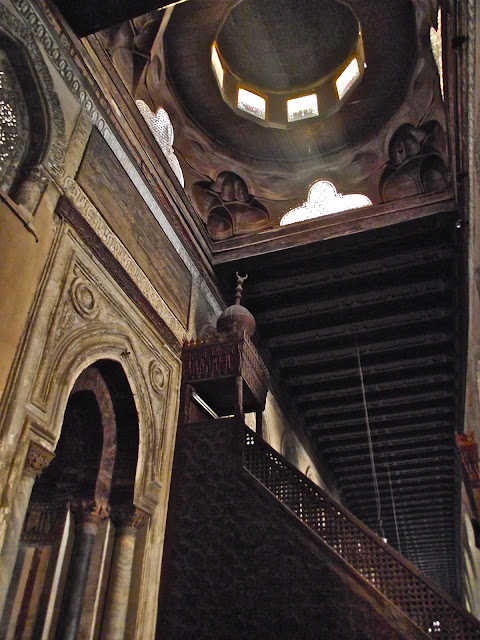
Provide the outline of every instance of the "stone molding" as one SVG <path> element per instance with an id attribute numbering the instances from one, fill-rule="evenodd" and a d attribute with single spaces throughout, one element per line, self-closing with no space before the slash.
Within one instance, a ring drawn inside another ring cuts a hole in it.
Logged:
<path id="1" fill-rule="evenodd" d="M 69 176 L 62 170 L 57 179 L 58 184 L 67 197 L 93 230 L 113 256 L 125 270 L 134 283 L 159 315 L 163 319 L 180 342 L 185 338 L 185 330 L 141 269 L 128 250 L 107 224 L 101 214 L 75 180 Z"/>
<path id="2" fill-rule="evenodd" d="M 139 452 L 134 494 L 135 505 L 144 512 L 154 514 L 157 505 L 162 505 L 152 530 L 161 535 L 167 501 L 179 400 L 181 362 L 176 353 L 178 342 L 169 343 L 158 327 L 148 321 L 142 311 L 92 255 L 66 221 L 59 219 L 54 241 L 43 278 L 39 285 L 27 331 L 17 356 L 17 364 L 10 377 L 0 409 L 0 430 L 2 437 L 0 464 L 10 466 L 11 470 L 3 492 L 0 514 L 0 539 L 4 535 L 10 507 L 13 502 L 23 466 L 25 441 L 35 440 L 28 457 L 28 468 L 40 470 L 44 456 L 49 456 L 60 435 L 64 411 L 71 390 L 80 373 L 97 360 L 110 359 L 120 363 L 131 387 L 139 420 Z M 153 543 L 147 547 L 152 557 L 161 552 Z M 21 464 L 11 466 L 12 459 L 18 459 Z M 171 332 L 169 340 L 175 341 Z"/>

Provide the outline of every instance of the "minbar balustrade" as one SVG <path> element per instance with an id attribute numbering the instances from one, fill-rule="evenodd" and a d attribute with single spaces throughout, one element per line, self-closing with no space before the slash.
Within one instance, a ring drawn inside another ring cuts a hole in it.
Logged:
<path id="1" fill-rule="evenodd" d="M 317 535 L 319 539 L 357 571 L 366 580 L 410 617 L 424 632 L 438 640 L 469 640 L 480 639 L 480 622 L 461 607 L 432 583 L 418 570 L 378 536 L 294 467 L 252 431 L 245 426 L 243 454 L 243 467 Z"/>

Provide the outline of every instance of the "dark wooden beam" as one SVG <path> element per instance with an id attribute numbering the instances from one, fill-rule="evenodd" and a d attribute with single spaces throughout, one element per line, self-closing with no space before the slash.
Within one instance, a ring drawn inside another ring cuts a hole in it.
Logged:
<path id="1" fill-rule="evenodd" d="M 55 3 L 78 37 L 83 37 L 155 10 L 164 8 L 169 5 L 179 3 L 174 0 L 135 0 L 101 0 L 97 2 L 90 0 L 55 0 Z"/>
<path id="2" fill-rule="evenodd" d="M 294 325 L 283 330 L 281 334 L 266 337 L 266 344 L 269 349 L 298 346 L 300 344 L 309 344 L 311 349 L 315 347 L 316 342 L 329 339 L 351 337 L 351 348 L 353 353 L 355 335 L 360 340 L 365 334 L 388 330 L 392 332 L 397 331 L 401 328 L 412 327 L 424 324 L 433 324 L 437 329 L 440 322 L 452 316 L 452 310 L 447 304 L 443 305 L 435 304 L 429 308 L 413 311 L 402 310 L 396 314 L 382 313 L 375 318 L 358 320 L 353 322 L 340 322 L 331 325 L 327 325 L 305 331 L 301 331 Z"/>
<path id="3" fill-rule="evenodd" d="M 256 273 L 256 279 L 248 288 L 248 299 L 250 307 L 259 297 L 262 302 L 279 297 L 283 299 L 290 292 L 299 295 L 309 295 L 311 289 L 317 289 L 330 285 L 337 286 L 338 282 L 342 281 L 342 287 L 351 286 L 357 281 L 380 276 L 384 279 L 390 275 L 398 277 L 398 274 L 409 273 L 412 277 L 429 267 L 433 270 L 438 270 L 442 264 L 447 266 L 452 257 L 452 248 L 441 243 L 437 246 L 421 247 L 370 260 L 366 259 L 368 254 L 352 268 L 351 255 L 343 255 L 342 266 L 331 268 L 327 265 L 323 265 L 318 261 L 303 268 L 304 273 L 297 273 L 301 269 L 297 267 L 294 274 L 287 274 L 279 270 L 266 268 L 265 274 Z"/>
<path id="4" fill-rule="evenodd" d="M 276 228 L 252 235 L 239 237 L 219 242 L 213 243 L 213 264 L 217 265 L 240 260 L 254 256 L 275 252 L 328 239 L 354 234 L 444 212 L 456 211 L 455 201 L 450 190 L 418 196 L 402 200 L 325 216 L 314 220 Z"/>
<path id="5" fill-rule="evenodd" d="M 446 457 L 450 457 L 453 448 L 447 443 L 443 444 L 433 444 L 423 447 L 405 447 L 396 449 L 394 453 L 396 456 L 400 456 L 404 455 L 413 457 L 423 453 L 434 454 L 441 451 L 445 453 Z M 368 456 L 367 448 L 364 453 L 339 451 L 332 452 L 329 462 L 331 462 L 331 467 L 338 464 L 341 465 L 342 461 L 363 460 Z"/>
<path id="6" fill-rule="evenodd" d="M 381 363 L 369 364 L 362 367 L 364 376 L 385 376 L 386 373 L 399 372 L 404 376 L 405 371 L 410 371 L 414 374 L 419 372 L 423 369 L 430 367 L 442 367 L 451 364 L 454 357 L 443 353 L 414 358 L 407 358 L 399 360 L 394 360 Z M 358 367 L 350 367 L 340 366 L 335 370 L 329 370 L 326 366 L 312 374 L 294 375 L 289 375 L 288 384 L 291 387 L 302 386 L 310 384 L 318 384 L 319 382 L 352 378 L 359 381 L 359 374 Z"/>
<path id="7" fill-rule="evenodd" d="M 263 326 L 307 318 L 311 320 L 312 316 L 337 313 L 348 307 L 351 313 L 357 311 L 361 314 L 366 313 L 366 309 L 381 305 L 384 310 L 388 304 L 394 304 L 401 301 L 403 306 L 414 305 L 417 298 L 423 306 L 427 304 L 426 297 L 432 294 L 437 299 L 439 295 L 446 295 L 452 288 L 452 282 L 438 278 L 433 278 L 426 281 L 415 283 L 407 283 L 382 287 L 365 291 L 358 291 L 350 295 L 339 295 L 334 298 L 315 300 L 302 303 L 297 302 L 286 306 L 281 305 L 282 300 L 276 305 L 272 304 L 268 310 L 256 314 L 257 321 Z"/>
<path id="8" fill-rule="evenodd" d="M 380 354 L 393 353 L 410 349 L 416 350 L 428 346 L 439 346 L 443 350 L 445 343 L 451 342 L 453 337 L 451 332 L 443 331 L 426 332 L 422 331 L 416 335 L 408 337 L 397 337 L 384 340 L 377 336 L 374 340 L 367 336 L 359 345 L 362 357 Z M 276 357 L 276 365 L 281 368 L 293 367 L 309 365 L 332 361 L 337 361 L 343 358 L 351 358 L 354 353 L 354 341 L 349 347 L 340 347 L 326 344 L 321 349 L 308 343 L 303 350 L 297 347 L 291 355 Z"/>
<path id="9" fill-rule="evenodd" d="M 449 433 L 451 428 L 451 420 L 445 420 L 439 421 L 435 421 L 409 424 L 405 425 L 401 424 L 390 427 L 382 427 L 378 429 L 371 429 L 372 438 L 376 438 L 376 436 L 380 436 L 388 438 L 391 435 L 395 435 L 401 433 L 428 433 L 432 431 L 436 433 Z M 331 442 L 349 441 L 357 439 L 366 439 L 366 428 L 361 428 L 356 431 L 350 429 L 346 430 L 341 430 L 328 429 L 316 432 L 315 441 L 320 444 Z M 387 465 L 383 462 L 383 469 Z"/>

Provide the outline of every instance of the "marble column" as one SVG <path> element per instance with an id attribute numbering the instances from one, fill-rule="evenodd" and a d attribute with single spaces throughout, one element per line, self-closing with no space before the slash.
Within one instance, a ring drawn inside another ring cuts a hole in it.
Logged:
<path id="1" fill-rule="evenodd" d="M 112 519 L 116 527 L 114 547 L 102 628 L 102 640 L 123 640 L 127 616 L 136 537 L 137 529 L 146 522 L 149 515 L 137 508 L 131 506 L 120 508 L 112 508 Z"/>
<path id="2" fill-rule="evenodd" d="M 72 504 L 72 509 L 74 513 L 76 522 L 75 539 L 64 591 L 64 598 L 55 636 L 55 640 L 76 640 L 79 629 L 91 558 L 99 523 L 109 515 L 108 504 L 91 499 L 77 501 Z"/>
<path id="3" fill-rule="evenodd" d="M 29 446 L 22 474 L 16 491 L 15 500 L 12 506 L 9 523 L 6 532 L 0 558 L 0 619 L 2 614 L 17 555 L 21 532 L 35 480 L 54 457 L 54 453 L 37 443 L 32 441 Z"/>

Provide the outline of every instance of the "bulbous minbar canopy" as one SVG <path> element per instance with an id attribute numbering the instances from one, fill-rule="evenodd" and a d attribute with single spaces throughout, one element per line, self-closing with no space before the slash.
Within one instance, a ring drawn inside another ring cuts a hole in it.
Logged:
<path id="1" fill-rule="evenodd" d="M 349 7 L 336 0 L 323 0 L 319 3 L 308 0 L 288 0 L 279 4 L 278 0 L 243 0 L 230 9 L 216 36 L 212 49 L 212 65 L 222 97 L 231 108 L 242 116 L 271 127 L 283 128 L 311 117 L 325 118 L 339 108 L 341 102 L 362 77 L 364 68 L 364 55 L 360 24 Z"/>
<path id="2" fill-rule="evenodd" d="M 233 333 L 231 332 L 244 333 L 250 338 L 255 333 L 256 322 L 250 311 L 240 304 L 234 304 L 224 310 L 217 320 L 217 330 L 221 333 Z"/>
<path id="3" fill-rule="evenodd" d="M 217 320 L 217 331 L 222 334 L 243 333 L 250 337 L 254 334 L 256 327 L 256 322 L 254 317 L 247 308 L 241 305 L 241 301 L 243 293 L 243 285 L 249 274 L 242 276 L 236 272 L 237 282 L 235 297 L 235 303 L 223 311 Z"/>

